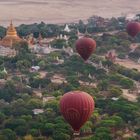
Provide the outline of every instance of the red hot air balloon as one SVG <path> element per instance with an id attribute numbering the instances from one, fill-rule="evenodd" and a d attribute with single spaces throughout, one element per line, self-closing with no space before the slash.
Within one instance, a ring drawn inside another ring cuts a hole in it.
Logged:
<path id="1" fill-rule="evenodd" d="M 69 92 L 65 94 L 64 95 L 61 99 L 60 102 L 60 109 L 62 114 L 65 119 L 72 127 L 75 132 L 79 132 L 80 129 L 89 118 L 94 110 L 94 101 L 92 97 L 88 94 L 86 92 L 78 91 L 73 91 Z"/>
<path id="2" fill-rule="evenodd" d="M 131 36 L 134 37 L 140 32 L 140 23 L 138 22 L 130 22 L 127 24 L 127 28 L 125 29 L 127 29 L 127 33 Z"/>
<path id="3" fill-rule="evenodd" d="M 86 61 L 95 50 L 96 46 L 96 43 L 92 38 L 85 37 L 78 39 L 76 42 L 76 49 L 77 51 L 84 60 Z"/>

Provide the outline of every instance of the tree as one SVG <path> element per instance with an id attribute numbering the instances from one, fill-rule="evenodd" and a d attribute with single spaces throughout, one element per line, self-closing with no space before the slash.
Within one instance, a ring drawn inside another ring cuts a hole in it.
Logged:
<path id="1" fill-rule="evenodd" d="M 5 36 L 6 30 L 4 27 L 0 26 L 0 38 L 3 38 Z"/>
<path id="2" fill-rule="evenodd" d="M 109 96 L 112 97 L 118 97 L 124 92 L 118 87 L 112 86 L 114 87 L 110 87 L 109 90 Z"/>
<path id="3" fill-rule="evenodd" d="M 83 21 L 81 20 L 79 20 L 78 28 L 81 33 L 85 33 L 86 29 L 86 27 Z"/>
<path id="4" fill-rule="evenodd" d="M 106 90 L 108 89 L 109 85 L 108 81 L 107 80 L 103 80 L 99 82 L 98 87 L 101 91 Z"/>
<path id="5" fill-rule="evenodd" d="M 110 132 L 109 128 L 105 127 L 98 127 L 100 128 L 96 128 L 95 133 L 99 133 L 103 132 L 106 133 L 110 133 Z"/>
<path id="6" fill-rule="evenodd" d="M 136 134 L 140 136 L 140 128 L 136 129 L 135 132 L 138 133 Z"/>
<path id="7" fill-rule="evenodd" d="M 0 123 L 2 123 L 5 119 L 6 117 L 4 113 L 0 112 Z"/>
<path id="8" fill-rule="evenodd" d="M 47 102 L 45 106 L 45 108 L 51 108 L 56 112 L 60 111 L 59 110 L 59 106 L 57 105 L 59 105 L 59 101 L 55 100 L 52 100 L 51 102 L 51 100 Z"/>
<path id="9" fill-rule="evenodd" d="M 81 128 L 81 133 L 85 134 L 88 133 L 92 133 L 92 129 L 93 125 L 91 121 L 87 121 L 85 125 Z"/>
<path id="10" fill-rule="evenodd" d="M 18 136 L 25 136 L 27 132 L 27 130 L 28 130 L 26 126 L 18 126 L 15 130 L 15 131 Z"/>
<path id="11" fill-rule="evenodd" d="M 30 129 L 28 133 L 35 137 L 39 137 L 40 133 L 39 135 L 39 130 L 37 129 Z"/>
<path id="12" fill-rule="evenodd" d="M 49 136 L 53 135 L 53 133 L 55 129 L 55 125 L 51 123 L 46 123 L 43 128 L 42 131 L 43 135 L 44 135 L 47 136 L 45 135 Z"/>
<path id="13" fill-rule="evenodd" d="M 114 127 L 115 125 L 115 121 L 110 119 L 106 119 L 108 120 L 103 120 L 100 122 L 100 126 L 107 127 Z"/>
<path id="14" fill-rule="evenodd" d="M 66 79 L 71 86 L 75 88 L 79 87 L 80 85 L 79 81 L 78 80 L 78 79 L 73 76 L 72 76 L 70 77 L 69 77 Z"/>
<path id="15" fill-rule="evenodd" d="M 91 140 L 112 140 L 112 138 L 110 134 L 103 132 L 99 133 L 96 133 L 95 136 L 92 137 Z"/>
<path id="16" fill-rule="evenodd" d="M 29 60 L 23 59 L 25 60 L 21 60 L 17 61 L 17 65 L 16 63 L 17 68 L 21 71 L 25 71 L 29 69 L 31 66 L 31 62 L 27 61 Z"/>
<path id="17" fill-rule="evenodd" d="M 38 64 L 41 68 L 42 69 L 44 69 L 46 65 L 46 61 L 45 60 L 41 60 Z"/>
<path id="18" fill-rule="evenodd" d="M 120 85 L 124 88 L 128 88 L 129 89 L 133 87 L 134 85 L 133 81 L 127 78 L 123 78 L 122 80 L 121 78 Z"/>
<path id="19" fill-rule="evenodd" d="M 55 41 L 51 42 L 51 45 L 55 48 L 62 49 L 64 45 L 65 47 L 66 45 L 66 41 L 63 39 L 56 39 L 58 40 L 53 40 Z"/>
<path id="20" fill-rule="evenodd" d="M 9 120 L 5 121 L 5 128 L 11 128 L 9 129 L 14 130 L 20 126 L 25 126 L 26 125 L 26 121 L 22 119 L 7 119 Z"/>
<path id="21" fill-rule="evenodd" d="M 14 132 L 10 129 L 3 129 L 0 133 L 2 135 L 7 139 L 4 140 L 16 140 L 16 136 L 15 132 Z"/>
<path id="22" fill-rule="evenodd" d="M 35 98 L 31 99 L 27 102 L 27 106 L 29 109 L 42 108 L 42 104 L 43 105 L 41 100 L 39 99 L 33 99 Z"/>
<path id="23" fill-rule="evenodd" d="M 16 44 L 14 44 L 16 45 L 12 47 L 15 48 L 15 49 L 18 53 L 18 55 L 22 55 L 30 52 L 29 49 L 28 43 L 24 41 Z"/>
<path id="24" fill-rule="evenodd" d="M 70 136 L 69 135 L 59 131 L 55 131 L 53 135 L 53 139 L 56 140 L 70 140 Z"/>
<path id="25" fill-rule="evenodd" d="M 123 119 L 119 116 L 115 116 L 115 115 L 109 118 L 115 121 L 115 127 L 118 128 L 122 127 L 124 123 Z"/>
<path id="26" fill-rule="evenodd" d="M 4 87 L 0 89 L 0 99 L 4 99 L 4 100 L 9 102 L 13 100 L 12 99 L 16 97 L 16 89 L 12 81 L 7 81 L 7 82 Z"/>
<path id="27" fill-rule="evenodd" d="M 133 51 L 135 52 L 131 52 L 129 55 L 129 57 L 133 59 L 134 60 L 135 60 L 139 59 L 140 55 L 140 46 L 139 46 Z"/>

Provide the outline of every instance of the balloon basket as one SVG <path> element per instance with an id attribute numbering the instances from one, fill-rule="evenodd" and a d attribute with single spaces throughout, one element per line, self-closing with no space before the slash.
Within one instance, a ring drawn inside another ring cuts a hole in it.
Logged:
<path id="1" fill-rule="evenodd" d="M 72 138 L 72 140 L 80 140 L 79 135 L 80 137 L 80 132 L 78 131 L 74 131 Z"/>
<path id="2" fill-rule="evenodd" d="M 80 135 L 80 132 L 79 131 L 75 131 L 73 134 L 74 137 L 75 135 L 75 137 Z"/>

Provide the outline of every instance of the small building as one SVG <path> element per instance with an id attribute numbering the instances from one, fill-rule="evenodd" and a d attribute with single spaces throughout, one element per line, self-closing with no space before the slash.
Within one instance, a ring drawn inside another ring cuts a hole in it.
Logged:
<path id="1" fill-rule="evenodd" d="M 36 72 L 40 70 L 40 67 L 38 66 L 32 66 L 31 69 L 32 72 Z"/>
<path id="2" fill-rule="evenodd" d="M 116 97 L 112 97 L 113 102 L 114 101 L 118 101 L 120 99 Z"/>
<path id="3" fill-rule="evenodd" d="M 36 115 L 44 113 L 44 110 L 43 109 L 36 109 L 32 110 L 35 116 Z"/>

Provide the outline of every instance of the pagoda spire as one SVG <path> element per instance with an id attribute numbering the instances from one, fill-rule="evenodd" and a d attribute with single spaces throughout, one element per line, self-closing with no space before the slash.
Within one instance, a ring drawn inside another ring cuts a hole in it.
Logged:
<path id="1" fill-rule="evenodd" d="M 13 25 L 12 19 L 10 23 L 10 24 L 7 30 L 7 35 L 13 36 L 17 36 L 17 32 L 14 26 Z"/>
<path id="2" fill-rule="evenodd" d="M 10 26 L 11 24 L 13 27 L 13 22 L 11 18 Z"/>

